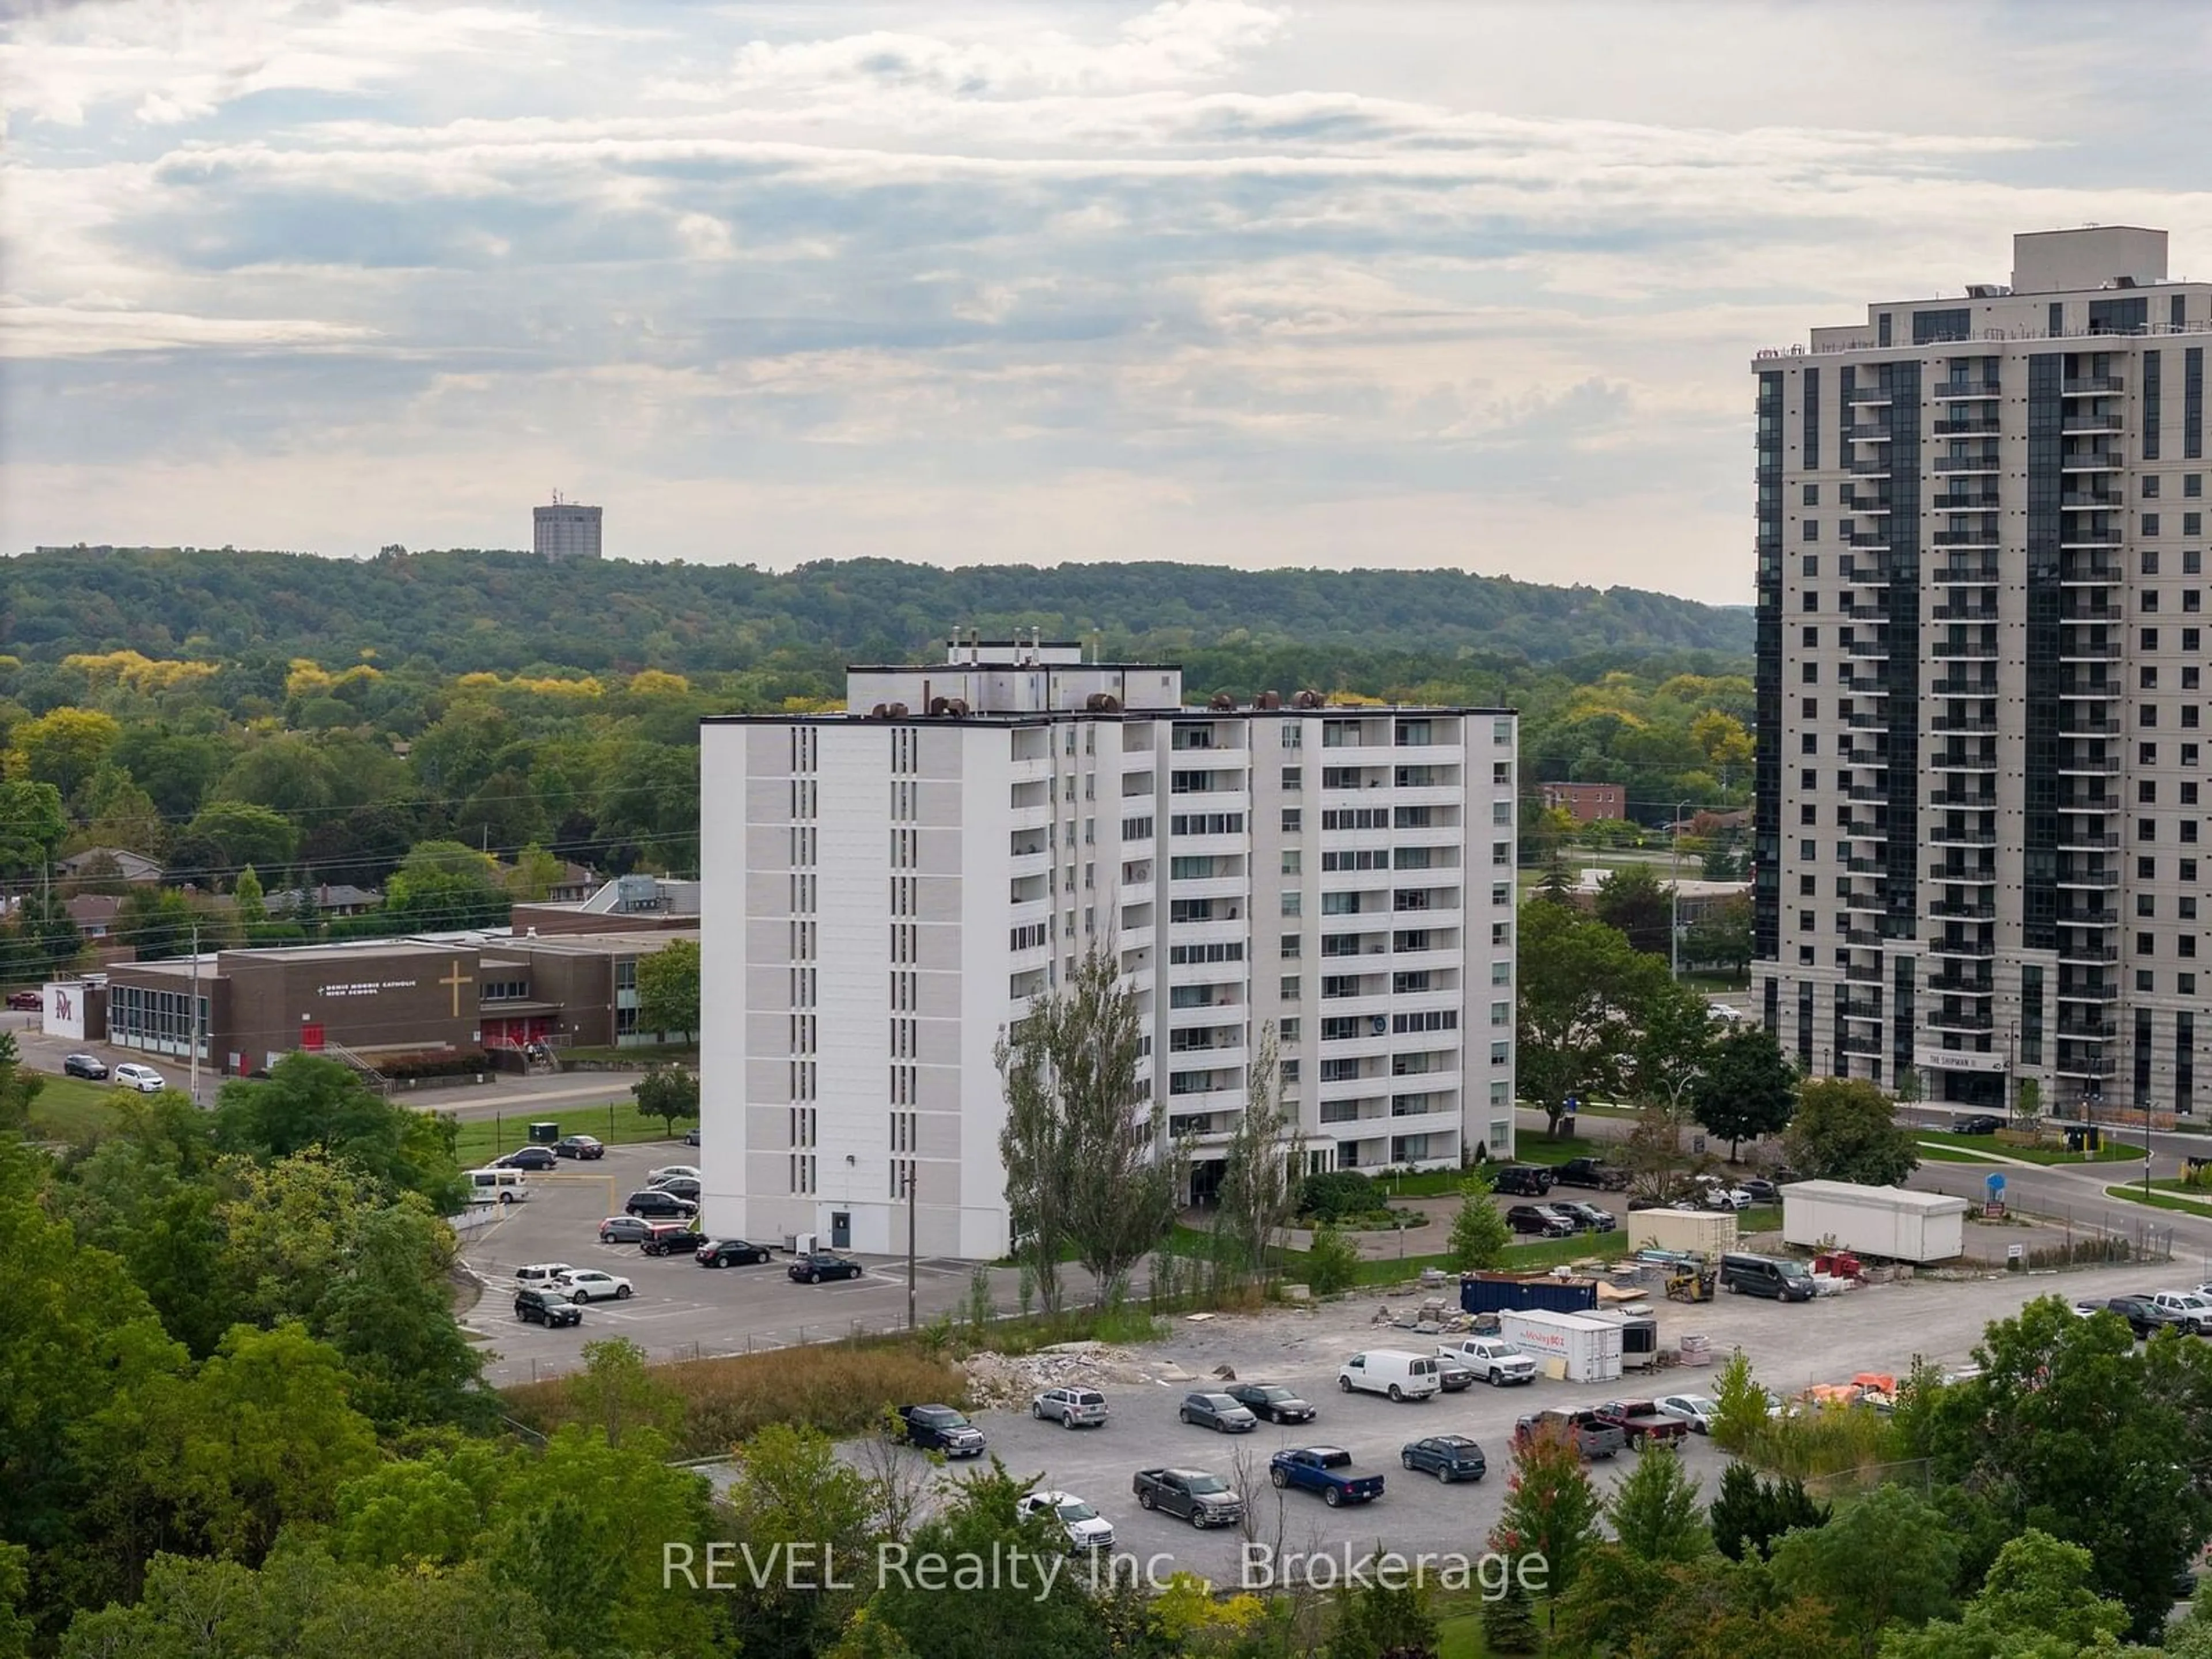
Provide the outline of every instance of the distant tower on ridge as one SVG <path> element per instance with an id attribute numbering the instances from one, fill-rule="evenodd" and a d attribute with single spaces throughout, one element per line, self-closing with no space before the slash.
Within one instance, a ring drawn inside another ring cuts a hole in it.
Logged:
<path id="1" fill-rule="evenodd" d="M 558 490 L 555 490 L 551 505 L 534 507 L 534 548 L 538 556 L 550 561 L 576 559 L 599 559 L 602 556 L 602 507 L 564 501 Z"/>

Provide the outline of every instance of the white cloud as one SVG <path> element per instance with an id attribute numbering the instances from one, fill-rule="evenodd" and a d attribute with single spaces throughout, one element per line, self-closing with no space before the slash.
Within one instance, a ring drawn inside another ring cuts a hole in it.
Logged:
<path id="1" fill-rule="evenodd" d="M 0 202 L 8 260 L 0 350 L 39 369 L 0 379 L 0 546 L 78 538 L 374 546 L 494 543 L 514 477 L 592 484 L 635 552 L 783 562 L 842 550 L 996 559 L 1141 554 L 1262 562 L 1447 563 L 1742 596 L 1748 358 L 1869 301 L 2002 277 L 2011 230 L 2094 220 L 2162 223 L 2212 264 L 2212 196 L 2135 174 L 2094 175 L 2078 121 L 2111 156 L 2134 156 L 2191 107 L 2179 91 L 2069 114 L 2068 76 L 2164 87 L 2154 46 L 1984 5 L 1875 13 L 1923 41 L 1942 67 L 1883 59 L 1881 96 L 1869 94 L 1861 21 L 1810 7 L 1175 3 L 730 7 L 562 0 L 444 6 L 399 0 L 99 0 L 17 23 L 0 45 L 0 72 L 15 90 Z M 350 507 L 367 473 L 404 465 L 421 522 L 375 524 Z M 173 495 L 98 487 L 125 467 Z M 220 418 L 198 392 L 213 373 L 226 388 Z"/>

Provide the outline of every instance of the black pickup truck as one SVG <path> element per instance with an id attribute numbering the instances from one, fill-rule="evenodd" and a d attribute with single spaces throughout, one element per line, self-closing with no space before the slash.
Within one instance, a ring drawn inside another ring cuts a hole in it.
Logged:
<path id="1" fill-rule="evenodd" d="M 1547 1410 L 1519 1417 L 1513 1430 L 1516 1444 L 1523 1443 L 1542 1433 L 1559 1433 L 1569 1437 L 1585 1460 L 1611 1458 L 1625 1448 L 1627 1436 L 1619 1425 L 1604 1420 L 1598 1412 L 1591 1410 L 1565 1411 Z"/>
<path id="2" fill-rule="evenodd" d="M 1133 1477 L 1133 1489 L 1140 1507 L 1186 1519 L 1196 1528 L 1232 1525 L 1242 1520 L 1244 1510 L 1241 1496 L 1219 1477 L 1198 1470 L 1162 1468 L 1139 1470 Z"/>

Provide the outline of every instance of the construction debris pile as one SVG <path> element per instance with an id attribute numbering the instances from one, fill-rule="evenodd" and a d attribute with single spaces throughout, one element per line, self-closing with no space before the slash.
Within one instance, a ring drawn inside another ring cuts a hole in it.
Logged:
<path id="1" fill-rule="evenodd" d="M 1055 1387 L 1068 1386 L 1098 1388 L 1150 1383 L 1188 1383 L 1194 1381 L 1190 1373 L 1171 1361 L 1093 1341 L 1079 1341 L 1053 1346 L 1031 1355 L 1014 1357 L 988 1352 L 974 1354 L 965 1361 L 971 1403 L 977 1407 L 1026 1408 L 1038 1392 Z"/>

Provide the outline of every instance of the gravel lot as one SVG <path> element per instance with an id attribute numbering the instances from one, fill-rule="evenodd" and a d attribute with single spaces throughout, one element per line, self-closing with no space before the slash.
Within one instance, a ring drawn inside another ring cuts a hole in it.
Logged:
<path id="1" fill-rule="evenodd" d="M 1105 1386 L 1114 1418 L 1103 1429 L 1068 1431 L 1016 1410 L 981 1411 L 975 1418 L 1012 1474 L 1085 1498 L 1115 1525 L 1117 1553 L 1171 1557 L 1158 1569 L 1194 1571 L 1218 1584 L 1240 1582 L 1246 1537 L 1279 1551 L 1388 1552 L 1479 1554 L 1503 1504 L 1512 1421 L 1528 1410 L 1594 1404 L 1606 1397 L 1708 1390 L 1713 1370 L 1676 1367 L 1613 1385 L 1539 1381 L 1524 1388 L 1472 1389 L 1413 1404 L 1338 1393 L 1334 1380 L 1341 1358 L 1366 1346 L 1425 1346 L 1431 1340 L 1372 1323 L 1377 1306 L 1407 1307 L 1405 1300 L 1381 1299 L 1174 1325 L 1168 1340 L 1142 1352 L 1191 1374 L 1189 1380 Z M 1662 1347 L 1678 1348 L 1683 1334 L 1705 1334 L 1717 1361 L 1740 1345 L 1767 1385 L 1784 1392 L 1867 1370 L 1903 1371 L 1917 1353 L 1938 1363 L 1965 1360 L 1987 1321 L 2010 1314 L 2033 1295 L 2110 1296 L 2166 1281 L 2160 1269 L 2130 1268 L 1962 1283 L 1921 1279 L 1790 1306 L 1729 1296 L 1697 1308 L 1658 1303 Z M 1225 1363 L 1242 1378 L 1287 1384 L 1317 1405 L 1316 1423 L 1230 1437 L 1177 1423 L 1176 1405 Z M 1230 1479 L 1254 1502 L 1247 1529 L 1205 1532 L 1138 1507 L 1130 1487 L 1135 1469 L 1164 1464 L 1205 1468 Z M 1311 1492 L 1273 1491 L 1264 1471 L 1274 1450 L 1303 1444 L 1335 1444 L 1351 1452 L 1359 1472 L 1385 1474 L 1385 1496 L 1367 1507 L 1331 1511 Z M 1398 1450 L 1407 1441 L 1439 1431 L 1466 1434 L 1482 1444 L 1492 1467 L 1482 1483 L 1449 1486 L 1400 1469 Z M 1685 1461 L 1710 1498 L 1726 1461 L 1707 1439 L 1691 1437 Z M 1633 1453 L 1592 1467 L 1601 1492 L 1633 1468 Z"/>

